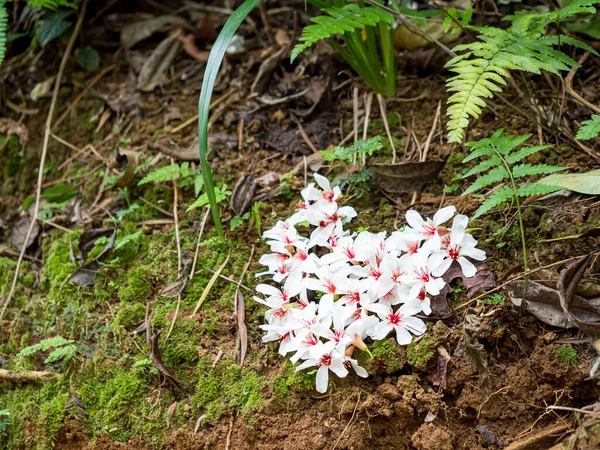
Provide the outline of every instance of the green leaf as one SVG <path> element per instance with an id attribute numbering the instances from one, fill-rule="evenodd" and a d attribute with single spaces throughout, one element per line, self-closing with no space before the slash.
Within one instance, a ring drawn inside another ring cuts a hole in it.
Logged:
<path id="1" fill-rule="evenodd" d="M 590 120 L 582 122 L 582 127 L 577 131 L 576 139 L 581 140 L 587 140 L 595 138 L 600 134 L 600 115 L 592 115 Z"/>
<path id="2" fill-rule="evenodd" d="M 497 166 L 492 169 L 485 175 L 478 178 L 462 195 L 466 195 L 474 192 L 490 185 L 498 183 L 510 177 L 506 169 L 502 166 Z"/>
<path id="3" fill-rule="evenodd" d="M 192 210 L 206 205 L 210 203 L 209 196 L 205 192 L 193 203 L 187 208 L 186 213 Z M 228 190 L 226 185 L 222 185 L 220 189 L 214 191 L 215 197 L 215 201 L 217 205 L 223 201 L 229 196 L 230 196 L 232 192 Z"/>
<path id="4" fill-rule="evenodd" d="M 51 41 L 60 36 L 71 28 L 71 23 L 64 20 L 67 17 L 72 14 L 72 11 L 57 11 L 53 13 L 46 19 L 39 22 L 36 32 L 37 39 L 41 46 L 44 47 Z"/>
<path id="5" fill-rule="evenodd" d="M 391 24 L 394 20 L 392 15 L 376 7 L 362 7 L 354 3 L 350 3 L 340 8 L 324 8 L 323 10 L 327 15 L 315 17 L 310 20 L 314 23 L 305 27 L 302 32 L 299 42 L 294 48 L 291 55 L 291 62 L 293 62 L 300 53 L 318 41 L 329 38 L 333 35 L 338 34 L 343 34 L 363 29 L 367 26 L 373 26 L 382 21 Z"/>
<path id="6" fill-rule="evenodd" d="M 250 210 L 243 215 L 241 216 L 233 216 L 230 222 L 230 230 L 234 230 L 240 227 L 244 222 L 250 218 Z"/>
<path id="7" fill-rule="evenodd" d="M 198 106 L 198 126 L 200 161 L 200 166 L 204 182 L 205 189 L 215 225 L 219 236 L 224 237 L 211 169 L 207 161 L 208 147 L 208 124 L 209 108 L 218 72 L 226 50 L 239 26 L 260 0 L 246 0 L 228 19 L 215 42 L 208 59 L 204 75 Z"/>
<path id="8" fill-rule="evenodd" d="M 8 21 L 8 13 L 6 7 L 6 0 L 0 0 L 0 66 L 4 59 L 6 48 L 7 37 Z"/>
<path id="9" fill-rule="evenodd" d="M 75 341 L 67 340 L 60 336 L 56 336 L 51 338 L 45 339 L 41 341 L 37 344 L 23 348 L 17 355 L 19 357 L 24 357 L 29 356 L 36 353 L 40 351 L 46 351 L 51 348 L 56 348 L 71 344 Z"/>
<path id="10" fill-rule="evenodd" d="M 371 156 L 374 152 L 383 148 L 383 138 L 381 136 L 377 136 L 364 140 L 358 140 L 349 147 L 336 147 L 332 150 L 327 150 L 319 151 L 325 161 L 333 161 L 340 160 L 352 163 L 355 156 L 362 158 L 362 155 L 367 155 Z"/>
<path id="11" fill-rule="evenodd" d="M 70 360 L 76 354 L 77 350 L 76 345 L 67 345 L 62 347 L 57 348 L 50 353 L 44 362 L 46 364 L 62 360 L 65 362 Z"/>
<path id="12" fill-rule="evenodd" d="M 537 165 L 525 164 L 521 164 L 513 167 L 512 170 L 514 178 L 518 178 L 526 176 L 538 175 L 543 174 L 547 174 L 567 169 L 566 168 L 557 166 L 553 166 L 542 164 Z"/>
<path id="13" fill-rule="evenodd" d="M 49 202 L 60 204 L 60 203 L 64 203 L 73 198 L 78 194 L 78 189 L 76 186 L 64 184 L 58 184 L 47 189 L 41 194 L 41 198 Z"/>
<path id="14" fill-rule="evenodd" d="M 556 191 L 561 189 L 559 186 L 545 185 L 538 183 L 528 183 L 530 184 L 521 185 L 517 190 L 516 194 L 520 197 L 527 197 L 535 195 L 545 195 Z"/>
<path id="15" fill-rule="evenodd" d="M 181 166 L 175 163 L 165 166 L 156 169 L 149 173 L 143 178 L 138 183 L 138 185 L 143 185 L 152 182 L 168 182 L 172 180 L 177 180 L 182 176 L 182 172 L 186 171 L 189 165 L 188 161 L 181 164 Z"/>
<path id="16" fill-rule="evenodd" d="M 96 50 L 90 46 L 78 48 L 77 55 L 77 63 L 83 68 L 90 71 L 98 68 L 100 63 L 100 56 L 97 50 Z"/>
<path id="17" fill-rule="evenodd" d="M 115 251 L 118 250 L 126 245 L 131 242 L 135 242 L 142 235 L 143 231 L 142 228 L 134 233 L 125 236 L 115 242 L 114 249 Z"/>
<path id="18" fill-rule="evenodd" d="M 499 204 L 506 202 L 508 200 L 514 196 L 514 191 L 509 186 L 505 185 L 495 191 L 484 201 L 476 212 L 473 218 L 477 218 L 484 214 Z"/>
<path id="19" fill-rule="evenodd" d="M 592 195 L 600 195 L 600 169 L 596 169 L 585 173 L 575 174 L 557 174 L 551 175 L 542 179 L 537 182 L 538 185 L 543 185 L 556 186 L 560 189 L 564 189 L 580 193 Z"/>

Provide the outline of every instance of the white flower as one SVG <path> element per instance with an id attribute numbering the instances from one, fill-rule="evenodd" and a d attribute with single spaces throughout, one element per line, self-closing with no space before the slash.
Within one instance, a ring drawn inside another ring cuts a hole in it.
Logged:
<path id="1" fill-rule="evenodd" d="M 411 267 L 407 274 L 401 277 L 402 281 L 411 286 L 409 293 L 410 298 L 414 298 L 418 296 L 423 288 L 431 295 L 438 295 L 446 284 L 443 279 L 434 277 L 431 272 L 439 265 L 439 258 L 425 254 L 417 253 L 410 259 Z"/>
<path id="2" fill-rule="evenodd" d="M 457 261 L 460 266 L 465 277 L 470 278 L 476 274 L 476 267 L 466 257 L 481 261 L 485 260 L 486 256 L 485 252 L 476 248 L 477 242 L 471 235 L 465 232 L 468 222 L 468 218 L 462 214 L 455 217 L 449 235 L 450 237 L 448 246 L 444 250 L 436 252 L 432 257 L 434 261 L 432 264 L 436 266 L 432 272 L 435 276 L 442 276 L 448 269 L 453 261 Z"/>
<path id="3" fill-rule="evenodd" d="M 457 209 L 453 206 L 448 206 L 441 209 L 434 214 L 433 219 L 428 218 L 425 222 L 420 214 L 413 210 L 406 211 L 406 219 L 408 223 L 413 229 L 419 233 L 422 238 L 427 240 L 440 237 L 440 226 L 451 218 L 455 213 Z"/>
<path id="4" fill-rule="evenodd" d="M 309 358 L 296 368 L 296 371 L 302 370 L 309 367 L 318 366 L 316 378 L 316 388 L 318 392 L 323 393 L 327 391 L 329 376 L 329 370 L 335 373 L 338 377 L 343 378 L 348 374 L 348 370 L 344 367 L 345 356 L 335 350 L 336 342 L 330 341 L 326 343 L 320 342 L 309 349 Z"/>
<path id="5" fill-rule="evenodd" d="M 385 338 L 393 330 L 395 331 L 398 344 L 403 345 L 408 345 L 412 340 L 412 334 L 419 335 L 423 334 L 427 330 L 424 321 L 412 316 L 418 312 L 418 308 L 412 303 L 406 303 L 395 312 L 390 308 L 383 305 L 370 305 L 368 309 L 378 314 L 382 321 L 373 330 L 372 339 L 380 340 Z"/>

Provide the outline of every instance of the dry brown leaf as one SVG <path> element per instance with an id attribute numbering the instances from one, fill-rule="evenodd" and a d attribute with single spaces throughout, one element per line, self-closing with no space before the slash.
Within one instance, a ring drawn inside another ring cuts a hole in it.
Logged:
<path id="1" fill-rule="evenodd" d="M 154 50 L 142 66 L 137 79 L 137 88 L 142 91 L 148 92 L 153 90 L 159 85 L 166 81 L 166 72 L 171 65 L 181 45 L 179 39 L 182 31 L 178 29 L 162 41 Z"/>
<path id="2" fill-rule="evenodd" d="M 172 298 L 178 296 L 184 289 L 189 278 L 187 272 L 181 276 L 175 281 L 167 283 L 160 291 L 158 295 L 162 297 Z"/>
<path id="3" fill-rule="evenodd" d="M 443 161 L 429 160 L 431 161 L 391 164 L 371 165 L 374 169 L 373 179 L 377 187 L 388 193 L 399 193 L 412 192 L 419 189 L 437 177 L 444 165 Z"/>
<path id="4" fill-rule="evenodd" d="M 114 187 L 120 188 L 129 186 L 134 181 L 139 161 L 136 153 L 128 150 L 124 150 L 122 151 L 117 149 L 115 157 L 110 164 L 110 168 L 118 168 L 124 171 L 121 176 L 114 185 Z"/>
<path id="5" fill-rule="evenodd" d="M 245 322 L 245 306 L 244 297 L 239 287 L 236 292 L 237 305 L 237 309 L 236 313 L 237 317 L 238 335 L 240 346 L 240 353 L 239 366 L 242 367 L 244 363 L 247 351 L 248 342 L 247 329 Z"/>
<path id="6" fill-rule="evenodd" d="M 68 282 L 72 282 L 80 286 L 84 287 L 93 285 L 97 276 L 97 274 L 101 267 L 100 263 L 112 252 L 117 234 L 117 229 L 115 228 L 109 241 L 97 258 L 85 264 L 78 270 L 69 277 Z"/>
<path id="7" fill-rule="evenodd" d="M 463 337 L 456 349 L 455 354 L 458 358 L 464 356 L 465 360 L 471 364 L 478 372 L 482 379 L 482 385 L 486 390 L 489 380 L 488 356 L 484 347 L 472 334 L 479 330 L 481 323 L 480 318 L 475 314 L 473 310 L 468 310 L 465 319 L 463 327 Z"/>
<path id="8" fill-rule="evenodd" d="M 11 244 L 19 251 L 22 250 L 28 230 L 31 224 L 33 213 L 34 205 L 31 206 L 13 225 L 10 240 Z M 35 241 L 40 232 L 40 227 L 36 222 L 33 227 L 27 246 L 28 249 Z"/>
<path id="9" fill-rule="evenodd" d="M 18 137 L 21 148 L 24 149 L 29 141 L 29 133 L 27 128 L 23 125 L 18 123 L 12 119 L 6 118 L 0 118 L 0 134 L 8 136 L 12 135 L 16 135 Z"/>
<path id="10" fill-rule="evenodd" d="M 131 48 L 138 43 L 146 39 L 159 31 L 163 31 L 165 32 L 177 26 L 182 26 L 191 30 L 192 28 L 185 19 L 177 16 L 169 15 L 164 15 L 152 19 L 139 21 L 128 25 L 122 29 L 120 38 L 122 47 L 126 50 Z"/>

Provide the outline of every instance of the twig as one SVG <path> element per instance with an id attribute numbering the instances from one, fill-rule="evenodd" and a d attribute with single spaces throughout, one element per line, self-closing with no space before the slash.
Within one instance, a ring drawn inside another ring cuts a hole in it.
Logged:
<path id="1" fill-rule="evenodd" d="M 90 82 L 85 88 L 68 107 L 59 118 L 53 125 L 51 129 L 52 132 L 58 127 L 67 116 L 75 107 L 93 86 L 102 78 L 108 73 L 117 67 L 116 63 L 107 67 L 100 72 L 97 76 L 93 78 Z"/>
<path id="2" fill-rule="evenodd" d="M 173 218 L 174 217 L 173 214 L 158 206 L 149 201 L 144 198 L 140 196 L 139 199 L 143 202 L 147 204 L 149 206 L 166 215 L 169 217 Z"/>
<path id="3" fill-rule="evenodd" d="M 61 80 L 69 57 L 72 51 L 75 41 L 78 37 L 85 14 L 87 5 L 87 0 L 82 1 L 81 10 L 77 22 L 69 40 L 61 61 L 55 82 L 54 89 L 44 131 L 44 137 L 38 172 L 35 202 L 32 219 L 25 237 L 22 249 L 18 259 L 13 279 L 9 293 L 0 312 L 0 321 L 1 321 L 11 300 L 14 295 L 20 271 L 20 267 L 25 253 L 27 249 L 39 213 L 42 187 L 44 175 L 44 167 L 47 154 L 52 122 L 60 87 Z"/>
<path id="4" fill-rule="evenodd" d="M 219 277 L 231 283 L 238 285 L 239 281 L 237 281 L 231 278 L 221 274 L 220 273 Z M 251 293 L 255 292 L 244 284 L 239 284 L 239 288 L 240 287 L 247 291 Z M 199 270 L 195 273 L 199 273 L 203 270 L 206 270 L 214 274 L 216 271 L 212 269 L 208 268 L 204 268 Z"/>
<path id="5" fill-rule="evenodd" d="M 226 445 L 225 450 L 229 450 L 231 441 L 231 437 L 233 429 L 234 416 L 232 415 L 230 419 L 229 429 L 226 440 Z"/>
<path id="6" fill-rule="evenodd" d="M 572 86 L 573 80 L 577 71 L 589 56 L 591 54 L 587 50 L 583 55 L 578 62 L 579 64 L 578 66 L 573 68 L 570 72 L 565 79 L 565 86 L 566 90 L 576 101 L 580 103 L 599 114 L 600 114 L 600 107 L 596 106 L 585 99 L 574 90 Z"/>
<path id="7" fill-rule="evenodd" d="M 247 351 L 247 328 L 245 322 L 245 308 L 243 295 L 241 294 L 240 289 L 241 284 L 254 255 L 255 247 L 256 246 L 252 245 L 250 255 L 248 260 L 244 266 L 236 289 L 234 301 L 234 315 L 237 319 L 238 331 L 236 346 L 236 351 L 239 344 L 240 356 L 239 366 L 242 367 L 244 362 Z"/>
<path id="8" fill-rule="evenodd" d="M 380 108 L 380 112 L 389 141 L 392 148 L 392 164 L 396 163 L 396 150 L 391 133 L 387 119 L 385 104 L 382 94 L 377 94 L 377 99 L 379 103 Z"/>
<path id="9" fill-rule="evenodd" d="M 423 152 L 420 157 L 420 162 L 424 162 L 427 158 L 430 145 L 432 139 L 436 128 L 436 125 L 440 116 L 441 110 L 441 101 L 439 101 L 435 116 L 433 122 L 432 127 L 424 145 Z M 414 191 L 411 202 L 411 206 L 415 204 L 417 200 L 418 191 Z"/>
<path id="10" fill-rule="evenodd" d="M 299 132 L 300 132 L 302 138 L 312 151 L 314 153 L 318 153 L 318 151 L 314 145 L 311 141 L 303 126 L 302 125 L 299 120 L 296 119 L 295 122 L 297 123 Z"/>
<path id="11" fill-rule="evenodd" d="M 371 92 L 365 95 L 365 115 L 363 127 L 363 135 L 362 139 L 365 140 L 367 139 L 368 128 L 373 97 L 373 93 Z M 363 154 L 362 161 L 363 167 L 366 163 L 366 154 Z"/>
<path id="12" fill-rule="evenodd" d="M 355 417 L 358 406 L 360 402 L 362 391 L 359 391 L 358 398 L 356 403 L 351 417 L 334 445 L 332 450 L 335 450 L 340 441 L 349 427 L 353 421 Z"/>
<path id="13" fill-rule="evenodd" d="M 61 378 L 61 375 L 57 373 L 48 371 L 11 371 L 4 369 L 0 369 L 0 380 L 5 380 L 16 383 L 39 382 L 53 381 Z"/>
<path id="14" fill-rule="evenodd" d="M 547 407 L 548 410 L 561 410 L 565 411 L 576 412 L 584 414 L 588 414 L 593 415 L 600 416 L 600 412 L 596 411 L 591 411 L 578 408 L 565 407 L 561 406 L 552 405 Z"/>

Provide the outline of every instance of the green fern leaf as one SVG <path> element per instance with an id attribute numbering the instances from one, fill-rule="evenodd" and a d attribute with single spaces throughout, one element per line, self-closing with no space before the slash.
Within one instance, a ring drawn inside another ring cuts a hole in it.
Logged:
<path id="1" fill-rule="evenodd" d="M 577 131 L 576 139 L 581 140 L 587 140 L 592 139 L 596 137 L 600 134 L 600 115 L 592 115 L 590 120 L 582 122 L 582 127 Z"/>
<path id="2" fill-rule="evenodd" d="M 8 14 L 6 8 L 6 0 L 0 0 L 0 66 L 4 59 L 6 48 L 6 43 L 8 24 Z"/>
<path id="3" fill-rule="evenodd" d="M 524 147 L 514 153 L 508 154 L 505 158 L 508 164 L 514 164 L 524 159 L 545 149 L 553 147 L 554 146 L 550 144 L 545 144 L 547 145 L 542 145 L 530 147 Z"/>
<path id="4" fill-rule="evenodd" d="M 138 185 L 143 185 L 152 182 L 169 182 L 172 180 L 176 180 L 182 177 L 189 175 L 190 171 L 188 162 L 185 162 L 180 165 L 175 163 L 173 164 L 158 168 L 147 174 L 143 179 L 138 182 Z"/>
<path id="5" fill-rule="evenodd" d="M 527 164 L 521 164 L 513 167 L 512 169 L 513 177 L 518 178 L 526 176 L 531 176 L 535 175 L 548 174 L 564 170 L 566 169 L 564 167 L 552 166 L 544 164 L 535 165 Z"/>
<path id="6" fill-rule="evenodd" d="M 381 22 L 393 23 L 393 16 L 386 12 L 378 8 L 372 7 L 361 7 L 353 3 L 347 5 L 342 8 L 324 8 L 323 10 L 327 15 L 316 17 L 310 20 L 314 23 L 304 28 L 298 44 L 294 48 L 291 55 L 292 63 L 300 53 L 320 40 L 326 39 L 336 34 L 341 34 L 358 30 L 363 29 L 367 26 L 374 26 Z"/>
<path id="7" fill-rule="evenodd" d="M 472 193 L 490 185 L 499 183 L 504 180 L 509 178 L 509 174 L 505 167 L 501 166 L 497 166 L 492 169 L 485 175 L 479 178 L 465 191 L 463 195 L 466 195 Z"/>
<path id="8" fill-rule="evenodd" d="M 530 184 L 521 185 L 517 190 L 516 194 L 520 197 L 529 197 L 535 195 L 545 195 L 563 189 L 563 188 L 556 186 L 546 185 L 535 183 L 528 183 Z"/>
<path id="9" fill-rule="evenodd" d="M 492 193 L 480 206 L 476 212 L 473 218 L 477 218 L 486 213 L 496 206 L 514 197 L 514 191 L 510 187 L 505 185 L 500 188 Z"/>
<path id="10" fill-rule="evenodd" d="M 493 167 L 499 166 L 502 162 L 499 156 L 493 155 L 490 159 L 482 161 L 462 176 L 463 179 L 478 174 L 487 170 Z"/>
<path id="11" fill-rule="evenodd" d="M 355 156 L 359 156 L 366 155 L 371 156 L 375 151 L 380 150 L 383 146 L 383 138 L 381 136 L 377 136 L 364 140 L 358 140 L 349 147 L 336 147 L 332 150 L 327 150 L 319 151 L 325 161 L 331 161 L 342 160 L 351 163 Z"/>
<path id="12" fill-rule="evenodd" d="M 564 7 L 545 15 L 544 19 L 549 22 L 561 22 L 577 14 L 596 14 L 596 9 L 593 5 L 600 3 L 600 0 L 574 0 Z"/>
<path id="13" fill-rule="evenodd" d="M 506 85 L 511 71 L 522 71 L 538 74 L 544 71 L 559 75 L 561 71 L 567 71 L 580 65 L 572 58 L 554 46 L 567 44 L 582 48 L 590 48 L 585 43 L 566 36 L 542 36 L 547 22 L 546 15 L 535 12 L 529 12 L 512 15 L 513 25 L 505 30 L 493 27 L 473 27 L 479 34 L 480 41 L 456 46 L 454 50 L 459 54 L 445 65 L 454 75 L 447 80 L 447 90 L 451 94 L 447 102 L 448 128 L 449 142 L 461 142 L 464 138 L 466 129 L 472 119 L 478 119 L 486 105 L 485 99 L 491 98 Z"/>

